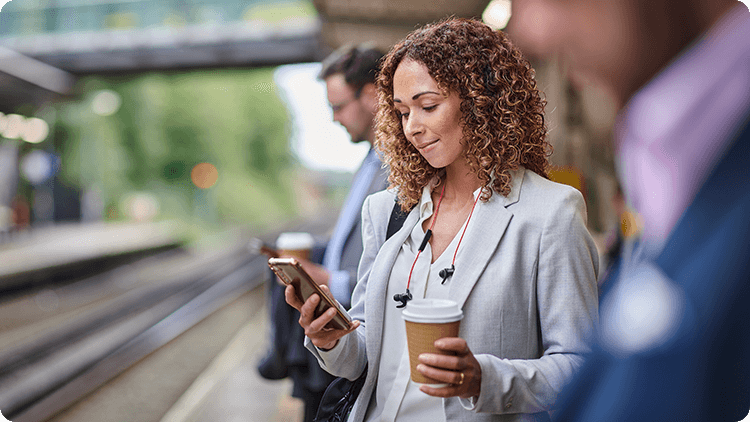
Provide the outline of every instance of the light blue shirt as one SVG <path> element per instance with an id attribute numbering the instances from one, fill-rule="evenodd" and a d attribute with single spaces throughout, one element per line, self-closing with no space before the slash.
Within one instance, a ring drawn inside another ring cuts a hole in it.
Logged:
<path id="1" fill-rule="evenodd" d="M 346 271 L 340 269 L 341 257 L 345 243 L 353 227 L 361 216 L 361 209 L 370 187 L 376 175 L 382 166 L 381 162 L 374 149 L 370 149 L 354 179 L 326 249 L 322 264 L 331 274 L 328 286 L 335 299 L 348 309 L 350 305 L 350 274 Z"/>

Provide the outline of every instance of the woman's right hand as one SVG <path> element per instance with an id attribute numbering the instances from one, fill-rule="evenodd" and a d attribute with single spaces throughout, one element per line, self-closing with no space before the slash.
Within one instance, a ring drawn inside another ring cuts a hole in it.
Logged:
<path id="1" fill-rule="evenodd" d="M 325 327 L 332 320 L 336 313 L 335 308 L 330 308 L 316 319 L 314 313 L 321 299 L 317 294 L 313 294 L 303 303 L 297 295 L 293 286 L 288 285 L 285 290 L 285 299 L 288 304 L 296 309 L 300 312 L 300 316 L 299 323 L 304 330 L 306 336 L 310 338 L 313 344 L 318 348 L 324 350 L 329 350 L 336 346 L 339 339 L 355 330 L 360 324 L 359 320 L 354 320 L 352 326 L 349 330 L 336 329 Z M 321 284 L 321 287 L 327 295 L 329 293 L 327 286 Z"/>

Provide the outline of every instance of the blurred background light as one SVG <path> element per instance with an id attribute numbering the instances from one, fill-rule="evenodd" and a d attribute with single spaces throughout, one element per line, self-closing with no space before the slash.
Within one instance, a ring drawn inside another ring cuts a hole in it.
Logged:
<path id="1" fill-rule="evenodd" d="M 6 115 L 0 112 L 0 135 L 8 139 L 22 139 L 27 142 L 36 144 L 45 140 L 49 134 L 49 126 L 46 121 L 36 117 L 28 118 L 18 114 L 10 114 Z"/>
<path id="2" fill-rule="evenodd" d="M 126 216 L 133 221 L 140 222 L 153 221 L 158 214 L 160 209 L 159 202 L 155 195 L 148 192 L 137 192 L 126 196 L 121 203 L 121 208 L 123 208 Z"/>
<path id="3" fill-rule="evenodd" d="M 49 126 L 46 121 L 38 118 L 30 118 L 26 119 L 25 126 L 21 137 L 27 142 L 35 144 L 44 141 L 47 137 L 49 133 Z"/>
<path id="4" fill-rule="evenodd" d="M 34 150 L 24 156 L 21 162 L 21 171 L 25 178 L 34 185 L 39 185 L 45 182 L 54 172 L 54 156 L 44 151 L 38 150 Z"/>
<path id="5" fill-rule="evenodd" d="M 92 103 L 92 109 L 95 114 L 102 116 L 108 116 L 112 115 L 118 111 L 122 102 L 120 95 L 111 90 L 99 90 L 94 96 Z"/>
<path id="6" fill-rule="evenodd" d="M 191 174 L 191 180 L 199 189 L 207 189 L 213 186 L 218 179 L 218 171 L 216 167 L 209 163 L 200 163 L 193 167 Z"/>
<path id="7" fill-rule="evenodd" d="M 492 0 L 485 9 L 482 15 L 482 20 L 488 25 L 494 29 L 498 30 L 506 27 L 511 17 L 511 0 Z"/>
<path id="8" fill-rule="evenodd" d="M 23 131 L 25 120 L 23 116 L 16 114 L 9 114 L 5 116 L 5 120 L 3 134 L 4 137 L 10 139 L 16 139 L 20 138 Z"/>

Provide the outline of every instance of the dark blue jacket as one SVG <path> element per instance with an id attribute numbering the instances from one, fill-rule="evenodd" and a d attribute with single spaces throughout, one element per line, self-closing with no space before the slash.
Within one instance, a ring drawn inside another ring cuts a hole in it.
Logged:
<path id="1" fill-rule="evenodd" d="M 555 419 L 562 421 L 739 421 L 746 416 L 750 407 L 750 130 L 746 124 L 729 150 L 718 163 L 692 203 L 684 213 L 659 256 L 652 260 L 639 263 L 634 271 L 622 272 L 616 284 L 602 300 L 602 324 L 599 343 L 577 378 L 561 398 L 562 409 Z M 644 321 L 647 326 L 619 332 L 612 330 L 608 320 L 616 324 L 628 320 L 620 313 L 622 306 L 608 307 L 608 301 L 628 301 L 649 289 L 628 289 L 628 284 L 654 282 L 637 276 L 646 272 L 662 274 L 667 293 L 666 302 L 659 304 L 659 294 L 646 294 L 641 298 L 646 306 L 642 311 L 647 313 L 654 304 L 672 310 L 676 321 L 663 336 L 625 350 L 611 346 L 632 335 L 637 340 L 642 331 L 649 331 L 654 321 Z M 613 309 L 612 315 L 605 315 L 608 309 Z"/>

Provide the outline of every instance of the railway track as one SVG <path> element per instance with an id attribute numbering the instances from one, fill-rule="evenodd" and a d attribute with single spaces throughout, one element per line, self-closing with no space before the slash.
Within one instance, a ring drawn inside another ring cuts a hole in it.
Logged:
<path id="1" fill-rule="evenodd" d="M 69 409 L 119 376 L 123 376 L 145 357 L 156 352 L 223 308 L 236 307 L 240 297 L 263 301 L 261 291 L 250 292 L 262 284 L 269 275 L 266 258 L 248 251 L 249 234 L 227 236 L 222 247 L 201 250 L 185 247 L 182 241 L 159 232 L 149 236 L 119 228 L 114 237 L 90 244 L 71 228 L 43 241 L 49 250 L 38 250 L 31 244 L 8 250 L 8 243 L 0 245 L 0 410 L 7 419 L 16 422 L 39 422 L 59 419 Z M 285 229 L 322 235 L 332 226 L 331 214 L 322 213 L 321 217 L 287 225 Z M 276 230 L 263 238 L 276 238 Z M 39 257 L 30 260 L 31 253 Z"/>
<path id="2" fill-rule="evenodd" d="M 265 258 L 248 253 L 246 241 L 238 240 L 217 250 L 202 252 L 164 245 L 107 257 L 90 257 L 19 272 L 25 284 L 11 277 L 0 277 L 6 288 L 0 303 L 0 409 L 3 415 L 15 422 L 45 421 L 96 389 L 144 357 L 176 337 L 213 312 L 260 284 L 268 273 Z M 89 265 L 97 260 L 96 272 Z"/>

